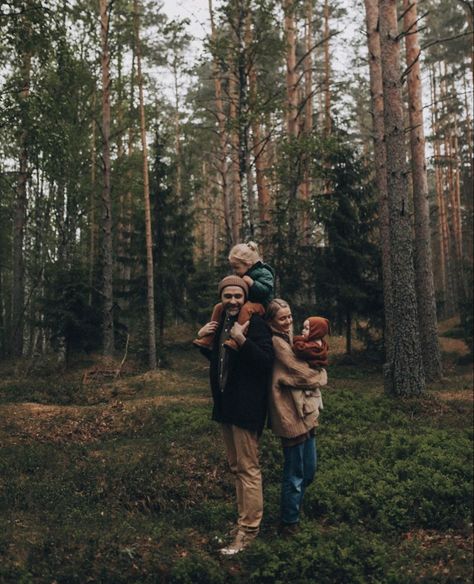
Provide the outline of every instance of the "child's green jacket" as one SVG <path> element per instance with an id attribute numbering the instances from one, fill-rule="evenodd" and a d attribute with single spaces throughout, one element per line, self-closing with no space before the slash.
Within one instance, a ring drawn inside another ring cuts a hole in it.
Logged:
<path id="1" fill-rule="evenodd" d="M 245 274 L 255 281 L 249 290 L 249 301 L 263 304 L 265 307 L 274 298 L 275 278 L 275 270 L 270 266 L 258 260 Z"/>

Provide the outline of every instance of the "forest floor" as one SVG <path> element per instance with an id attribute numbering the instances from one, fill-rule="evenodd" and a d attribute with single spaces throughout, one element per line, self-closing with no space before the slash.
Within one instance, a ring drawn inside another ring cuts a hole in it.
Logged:
<path id="1" fill-rule="evenodd" d="M 217 551 L 235 516 L 233 488 L 217 426 L 211 422 L 206 362 L 190 345 L 189 330 L 175 331 L 166 351 L 168 368 L 146 373 L 130 360 L 120 379 L 101 383 L 82 383 L 84 373 L 100 364 L 101 358 L 78 359 L 66 371 L 49 363 L 4 363 L 0 369 L 0 502 L 0 583 L 9 583 L 203 583 L 351 583 L 472 582 L 472 491 L 473 386 L 467 346 L 456 334 L 456 322 L 441 323 L 445 380 L 431 385 L 425 397 L 397 401 L 383 394 L 380 366 L 357 354 L 350 360 L 343 358 L 343 339 L 331 338 L 332 363 L 318 438 L 318 474 L 306 495 L 300 534 L 284 541 L 277 537 L 279 482 L 282 460 L 278 441 L 266 430 L 260 443 L 264 482 L 265 514 L 260 536 L 249 550 L 232 559 L 221 559 Z"/>

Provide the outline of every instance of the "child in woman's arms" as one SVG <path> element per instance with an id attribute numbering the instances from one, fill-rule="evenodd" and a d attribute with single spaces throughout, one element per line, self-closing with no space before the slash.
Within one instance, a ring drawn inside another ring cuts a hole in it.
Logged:
<path id="1" fill-rule="evenodd" d="M 310 317 L 304 321 L 303 326 L 302 335 L 293 337 L 293 350 L 296 356 L 300 359 L 307 362 L 310 367 L 321 371 L 321 385 L 327 384 L 327 375 L 326 368 L 328 364 L 328 344 L 324 337 L 330 333 L 330 328 L 329 321 L 322 317 Z M 318 416 L 319 410 L 323 409 L 322 398 L 318 387 L 316 390 L 293 390 L 294 403 L 299 414 L 303 419 L 310 414 Z"/>
<path id="2" fill-rule="evenodd" d="M 328 364 L 328 357 L 329 347 L 325 338 L 330 332 L 330 326 L 329 322 L 326 318 L 314 316 L 306 319 L 303 324 L 302 334 L 293 338 L 293 349 L 296 356 L 302 360 L 306 361 L 311 368 L 317 369 L 326 368 Z"/>
<path id="3" fill-rule="evenodd" d="M 265 313 L 265 306 L 273 299 L 275 274 L 273 268 L 263 262 L 258 252 L 258 247 L 255 242 L 236 244 L 231 250 L 228 257 L 230 265 L 234 274 L 241 277 L 245 281 L 249 288 L 248 298 L 240 310 L 237 322 L 242 325 L 249 321 L 252 315 L 256 313 L 263 317 Z M 209 334 L 193 341 L 194 345 L 203 348 L 211 348 L 214 340 L 214 334 Z M 220 303 L 214 307 L 210 321 L 220 323 L 224 306 Z M 232 338 L 224 343 L 227 348 L 237 350 L 239 345 Z"/>

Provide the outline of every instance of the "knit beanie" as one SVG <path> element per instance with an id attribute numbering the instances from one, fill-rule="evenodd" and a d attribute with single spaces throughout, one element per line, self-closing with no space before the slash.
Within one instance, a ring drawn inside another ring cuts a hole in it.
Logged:
<path id="1" fill-rule="evenodd" d="M 247 299 L 249 290 L 247 283 L 240 277 L 235 275 L 225 276 L 219 283 L 218 286 L 218 293 L 220 297 L 222 291 L 225 287 L 230 286 L 236 286 L 240 287 L 244 292 Z"/>

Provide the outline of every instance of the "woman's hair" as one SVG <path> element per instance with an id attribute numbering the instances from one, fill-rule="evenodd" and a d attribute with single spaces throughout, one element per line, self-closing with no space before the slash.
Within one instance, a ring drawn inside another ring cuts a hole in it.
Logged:
<path id="1" fill-rule="evenodd" d="M 281 308 L 290 308 L 289 304 L 285 301 L 279 298 L 275 298 L 268 304 L 265 315 L 265 319 L 270 322 L 274 320 L 277 314 Z"/>
<path id="2" fill-rule="evenodd" d="M 258 251 L 258 246 L 255 242 L 251 241 L 250 242 L 237 244 L 231 248 L 228 258 L 230 261 L 234 259 L 239 261 L 249 266 L 253 265 L 261 259 L 260 255 Z"/>

